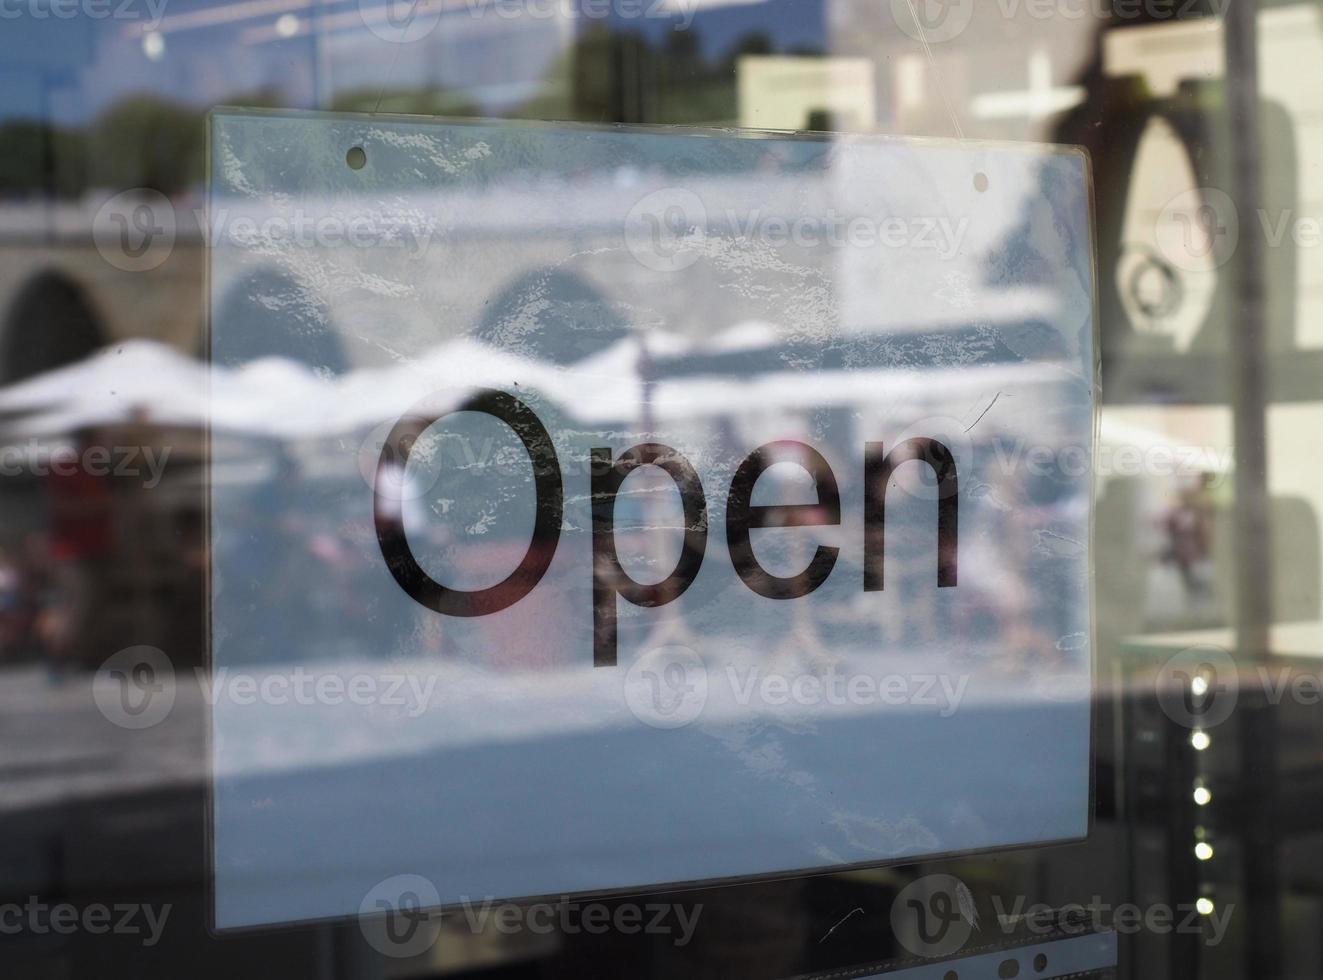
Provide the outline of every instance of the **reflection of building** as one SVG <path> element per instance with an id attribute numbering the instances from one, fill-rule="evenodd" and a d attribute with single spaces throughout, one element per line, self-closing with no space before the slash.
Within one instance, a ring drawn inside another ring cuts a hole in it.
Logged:
<path id="1" fill-rule="evenodd" d="M 134 337 L 152 337 L 190 353 L 199 353 L 205 310 L 201 288 L 204 256 L 195 233 L 191 245 L 180 244 L 157 269 L 129 275 L 103 259 L 90 235 L 97 206 L 60 203 L 45 205 L 0 204 L 0 293 L 0 378 L 8 383 L 79 359 L 114 341 Z"/>
<path id="2" fill-rule="evenodd" d="M 739 125 L 750 128 L 870 131 L 877 119 L 873 62 L 866 58 L 794 57 L 748 55 L 740 58 L 736 66 L 739 102 Z"/>

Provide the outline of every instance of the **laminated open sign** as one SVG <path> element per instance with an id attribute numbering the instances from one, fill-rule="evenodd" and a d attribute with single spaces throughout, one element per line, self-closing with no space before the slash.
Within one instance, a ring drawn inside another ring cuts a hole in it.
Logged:
<path id="1" fill-rule="evenodd" d="M 220 928 L 357 914 L 402 874 L 421 907 L 794 873 L 1081 838 L 1090 824 L 1091 512 L 1096 353 L 1088 164 L 1079 153 L 1045 147 L 221 111 L 211 121 L 211 635 L 215 913 Z"/>

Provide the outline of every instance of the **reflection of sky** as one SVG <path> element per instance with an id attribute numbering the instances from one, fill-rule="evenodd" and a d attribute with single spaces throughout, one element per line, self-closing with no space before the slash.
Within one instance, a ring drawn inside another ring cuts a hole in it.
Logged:
<path id="1" fill-rule="evenodd" d="M 176 0 L 128 0 L 129 18 L 121 20 L 6 20 L 0 47 L 0 118 L 45 116 L 67 123 L 82 123 L 129 94 L 148 91 L 200 106 L 221 103 L 263 90 L 276 92 L 281 105 L 323 108 L 336 93 L 375 88 L 460 91 L 487 112 L 497 112 L 537 94 L 575 33 L 602 22 L 621 33 L 642 33 L 658 45 L 668 42 L 681 18 L 581 19 L 576 26 L 559 18 L 472 17 L 466 0 L 421 41 L 395 46 L 371 33 L 362 23 L 357 3 L 306 4 L 271 0 L 247 4 L 180 3 Z M 767 36 L 777 51 L 825 48 L 826 26 L 821 3 L 769 0 L 763 3 L 709 6 L 696 12 L 692 25 L 704 57 L 723 55 L 741 38 L 754 32 Z M 164 50 L 149 58 L 141 40 L 164 3 Z M 283 12 L 301 17 L 299 32 L 289 38 L 274 37 L 273 26 Z M 307 30 L 307 15 L 314 10 L 331 25 L 320 44 Z M 542 1 L 537 8 L 565 6 Z M 252 9 L 258 14 L 243 16 L 235 12 Z"/>
<path id="2" fill-rule="evenodd" d="M 141 16 L 136 21 L 46 21 L 27 31 L 53 53 L 41 64 L 34 64 L 17 52 L 23 37 L 0 36 L 0 65 L 11 66 L 21 84 L 0 86 L 0 116 L 45 116 L 63 123 L 84 123 L 127 95 L 150 92 L 157 96 L 206 106 L 265 88 L 277 88 L 290 105 L 309 106 L 315 62 L 312 46 L 306 37 L 273 43 L 243 44 L 239 32 L 251 22 L 167 33 L 164 52 L 158 61 L 147 57 L 140 37 L 151 19 L 144 0 L 134 0 Z M 167 5 L 167 17 L 181 17 L 200 10 L 219 9 L 222 5 L 182 6 L 172 2 Z M 5 31 L 23 21 L 6 21 Z"/>
<path id="3" fill-rule="evenodd" d="M 828 42 L 824 0 L 767 0 L 761 3 L 736 3 L 726 6 L 705 4 L 700 0 L 693 0 L 698 9 L 693 19 L 692 28 L 699 35 L 701 52 L 709 58 L 726 53 L 743 37 L 754 32 L 764 35 L 772 42 L 773 50 L 785 52 L 798 49 L 826 50 Z M 664 42 L 674 31 L 674 23 L 650 18 L 630 21 L 616 21 L 626 29 L 638 30 L 655 43 Z"/>

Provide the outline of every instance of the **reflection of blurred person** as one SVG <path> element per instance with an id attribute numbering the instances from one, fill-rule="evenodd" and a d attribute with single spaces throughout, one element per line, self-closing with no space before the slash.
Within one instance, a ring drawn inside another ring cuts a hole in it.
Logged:
<path id="1" fill-rule="evenodd" d="M 1211 587 L 1212 565 L 1211 550 L 1214 509 L 1209 494 L 1209 476 L 1204 474 L 1195 482 L 1182 486 L 1178 492 L 1177 501 L 1164 516 L 1162 521 L 1166 536 L 1166 548 L 1163 559 L 1176 565 L 1190 600 L 1202 600 L 1208 597 Z"/>
<path id="2" fill-rule="evenodd" d="M 113 502 L 106 477 L 92 474 L 80 465 L 80 455 L 70 447 L 52 454 L 49 465 L 50 511 L 50 553 L 53 569 L 51 602 L 42 614 L 39 633 L 54 671 L 73 666 L 79 658 L 96 654 L 91 645 L 97 621 L 104 608 L 109 583 L 108 574 L 113 543 Z M 89 432 L 79 443 L 90 443 L 93 437 Z"/>
<path id="3" fill-rule="evenodd" d="M 396 554 L 409 551 L 407 529 L 411 526 L 417 530 L 425 525 L 423 497 L 426 490 L 408 470 L 406 463 L 408 452 L 429 427 L 424 420 L 418 420 L 415 426 L 399 434 L 399 442 L 383 451 L 374 484 L 374 516 L 378 538 L 385 549 Z M 441 646 L 442 617 L 424 615 L 422 607 L 410 602 L 413 617 L 398 617 L 370 623 L 366 638 L 376 649 L 369 648 L 368 653 L 388 657 L 397 656 L 417 630 L 423 631 L 422 641 L 434 651 Z"/>
<path id="4" fill-rule="evenodd" d="M 50 547 L 47 532 L 30 532 L 23 540 L 17 556 L 20 597 L 18 615 L 20 623 L 17 645 L 26 654 L 41 655 L 44 646 L 41 636 L 42 618 L 49 601 L 52 585 L 52 576 L 49 557 Z"/>
<path id="5" fill-rule="evenodd" d="M 392 532 L 402 534 L 407 525 L 419 527 L 425 516 L 421 501 L 423 490 L 415 476 L 407 472 L 406 467 L 397 459 L 389 459 L 379 468 L 376 479 L 374 510 L 378 524 L 390 528 Z"/>
<path id="6" fill-rule="evenodd" d="M 400 435 L 398 445 L 390 447 L 383 454 L 375 476 L 374 493 L 374 514 L 379 535 L 404 541 L 407 527 L 422 528 L 425 517 L 422 506 L 424 488 L 420 486 L 415 476 L 410 474 L 406 465 L 408 453 L 427 428 L 420 422 L 417 427 Z"/>
<path id="7" fill-rule="evenodd" d="M 23 632 L 22 609 L 23 603 L 21 573 L 17 562 L 13 561 L 8 552 L 0 547 L 0 660 L 8 660 L 15 656 L 21 643 Z"/>

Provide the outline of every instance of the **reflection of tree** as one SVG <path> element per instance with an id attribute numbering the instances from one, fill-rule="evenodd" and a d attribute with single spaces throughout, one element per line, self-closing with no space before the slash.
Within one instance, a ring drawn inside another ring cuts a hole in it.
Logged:
<path id="1" fill-rule="evenodd" d="M 15 196 L 42 194 L 76 199 L 89 189 L 143 187 L 170 194 L 201 183 L 205 172 L 205 109 L 143 93 L 117 101 L 85 128 L 59 127 L 35 120 L 13 120 L 0 124 L 0 143 L 6 150 L 0 157 L 0 195 Z M 263 108 L 280 104 L 278 95 L 268 90 L 234 95 L 226 103 Z"/>
<path id="2" fill-rule="evenodd" d="M 699 29 L 663 32 L 656 39 L 598 22 L 585 27 L 547 71 L 538 94 L 501 112 L 505 117 L 606 122 L 692 124 L 730 123 L 737 116 L 736 63 L 741 56 L 778 53 L 773 38 L 764 30 L 752 30 L 737 38 L 724 52 L 706 54 Z M 0 123 L 0 196 L 46 195 L 75 199 L 90 189 L 151 188 L 170 195 L 201 184 L 205 175 L 206 109 L 142 92 L 119 100 L 85 127 L 62 127 L 35 120 L 16 119 Z M 463 92 L 434 87 L 383 90 L 366 87 L 339 92 L 326 108 L 336 111 L 381 112 L 457 117 L 491 114 Z M 250 107 L 276 107 L 288 102 L 275 89 L 227 95 L 220 104 Z M 784 53 L 813 54 L 797 49 Z"/>
<path id="3" fill-rule="evenodd" d="M 737 117 L 736 62 L 741 56 L 775 54 L 775 45 L 769 33 L 757 29 L 741 36 L 724 53 L 708 56 L 703 53 L 702 35 L 696 27 L 683 31 L 669 31 L 655 41 L 638 32 L 613 30 L 600 22 L 584 30 L 547 73 L 542 94 L 518 106 L 508 114 L 525 118 L 569 118 L 577 121 L 680 124 L 727 123 Z"/>
<path id="4" fill-rule="evenodd" d="M 329 108 L 333 111 L 356 112 L 376 112 L 455 117 L 477 116 L 481 114 L 478 106 L 461 94 L 441 89 L 404 89 L 382 90 L 377 87 L 346 91 L 336 94 Z"/>
<path id="5" fill-rule="evenodd" d="M 168 192 L 183 185 L 190 175 L 204 173 L 205 132 L 199 110 L 148 95 L 137 95 L 118 102 L 97 120 L 87 137 L 88 178 L 92 186 L 114 188 L 140 186 Z"/>
<path id="6" fill-rule="evenodd" d="M 80 130 L 45 125 L 34 120 L 15 120 L 0 124 L 0 144 L 5 150 L 0 156 L 0 196 L 21 196 L 43 191 L 58 197 L 69 197 L 80 193 L 87 183 L 86 165 L 87 159 L 85 134 Z"/>

